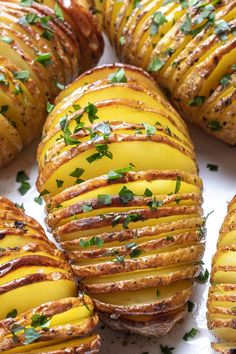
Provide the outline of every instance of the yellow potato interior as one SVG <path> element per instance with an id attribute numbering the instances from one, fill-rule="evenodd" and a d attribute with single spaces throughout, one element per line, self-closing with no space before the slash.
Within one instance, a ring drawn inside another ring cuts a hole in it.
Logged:
<path id="1" fill-rule="evenodd" d="M 76 294 L 76 290 L 75 283 L 70 280 L 56 280 L 54 281 L 44 282 L 40 282 L 16 288 L 4 294 L 0 295 L 0 318 L 4 319 L 8 313 L 14 309 L 17 309 L 18 313 L 22 313 L 30 309 L 38 306 L 49 301 L 57 300 L 68 297 L 75 296 Z M 26 299 L 23 302 L 22 299 Z"/>

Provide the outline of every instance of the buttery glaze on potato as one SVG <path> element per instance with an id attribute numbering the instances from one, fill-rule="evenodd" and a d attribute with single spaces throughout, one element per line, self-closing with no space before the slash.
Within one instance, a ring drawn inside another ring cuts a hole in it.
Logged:
<path id="1" fill-rule="evenodd" d="M 34 1 L 30 4 L 22 5 L 20 0 L 0 0 L 0 7 L 0 131 L 0 167 L 12 160 L 22 148 L 39 135 L 47 114 L 55 97 L 64 86 L 72 82 L 80 73 L 96 64 L 101 54 L 103 46 L 101 34 L 95 20 L 82 1 L 58 1 L 52 0 Z"/>
<path id="2" fill-rule="evenodd" d="M 209 291 L 208 302 L 208 327 L 219 340 L 222 343 L 213 343 L 212 345 L 215 351 L 224 354 L 233 354 L 236 350 L 236 330 L 235 326 L 236 316 L 236 256 L 236 195 L 228 206 L 228 213 L 224 220 L 223 224 L 221 228 L 217 246 L 217 251 L 212 260 L 211 287 Z"/>
<path id="3" fill-rule="evenodd" d="M 235 101 L 236 95 L 236 39 L 235 35 L 236 19 L 236 0 L 211 1 L 199 0 L 195 2 L 174 0 L 167 1 L 163 0 L 126 0 L 122 1 L 110 0 L 93 0 L 93 5 L 98 11 L 100 20 L 108 36 L 118 55 L 122 61 L 141 67 L 149 71 L 166 92 L 183 116 L 199 125 L 208 133 L 232 145 L 236 145 L 236 105 Z"/>
<path id="4" fill-rule="evenodd" d="M 144 335 L 157 337 L 165 334 L 187 313 L 187 302 L 190 298 L 194 287 L 194 279 L 199 273 L 201 257 L 204 251 L 201 181 L 198 177 L 194 149 L 184 122 L 170 104 L 166 100 L 149 75 L 138 68 L 116 64 L 96 68 L 84 74 L 57 97 L 57 103 L 47 119 L 38 152 L 39 176 L 37 184 L 39 192 L 47 201 L 47 223 L 55 238 L 65 250 L 71 261 L 74 274 L 79 277 L 81 288 L 92 297 L 102 320 L 114 329 L 126 330 Z"/>
<path id="5" fill-rule="evenodd" d="M 93 312 L 93 303 L 89 297 L 80 293 L 77 298 L 77 289 L 70 266 L 64 254 L 56 248 L 54 244 L 49 241 L 40 225 L 33 219 L 27 216 L 9 200 L 0 197 L 0 352 L 9 353 L 49 353 L 53 354 L 97 352 L 100 345 L 99 336 L 90 334 L 98 322 L 98 318 Z"/>

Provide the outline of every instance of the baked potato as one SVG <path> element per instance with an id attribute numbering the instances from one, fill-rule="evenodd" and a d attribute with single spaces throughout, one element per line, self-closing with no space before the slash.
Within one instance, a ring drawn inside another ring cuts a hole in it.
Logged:
<path id="1" fill-rule="evenodd" d="M 236 245 L 235 239 L 236 233 L 236 195 L 228 206 L 228 213 L 221 228 L 217 246 L 217 251 L 212 262 L 211 286 L 209 291 L 208 302 L 208 326 L 215 336 L 219 339 L 221 343 L 214 343 L 213 346 L 216 352 L 227 354 L 231 354 L 235 352 L 236 348 L 236 333 L 235 324 L 236 318 L 235 314 L 236 294 L 236 263 L 235 265 Z"/>
<path id="2" fill-rule="evenodd" d="M 96 21 L 91 13 L 83 6 L 83 2 L 75 1 L 68 2 L 51 0 L 24 2 L 17 0 L 0 0 L 0 83 L 1 87 L 0 98 L 0 168 L 15 157 L 18 152 L 34 138 L 39 135 L 48 111 L 50 111 L 54 99 L 63 87 L 73 81 L 80 73 L 96 64 L 102 52 L 103 43 L 100 31 Z"/>
<path id="3" fill-rule="evenodd" d="M 56 248 L 54 244 L 49 241 L 40 225 L 33 219 L 27 216 L 9 200 L 1 197 L 0 202 L 0 319 L 0 352 L 9 353 L 72 353 L 98 352 L 100 340 L 99 336 L 90 334 L 98 322 L 98 318 L 93 312 L 93 304 L 91 298 L 80 292 L 77 298 L 77 287 L 69 264 L 64 254 Z"/>
<path id="4" fill-rule="evenodd" d="M 117 54 L 122 61 L 139 66 L 149 71 L 171 99 L 179 111 L 183 116 L 199 125 L 210 134 L 232 145 L 236 145 L 236 106 L 235 102 L 236 92 L 235 84 L 236 80 L 236 40 L 235 35 L 236 19 L 236 0 L 209 1 L 199 0 L 195 1 L 133 0 L 118 1 L 114 0 L 94 0 L 94 6 L 99 14 L 100 19 L 112 45 L 116 48 Z"/>
<path id="5" fill-rule="evenodd" d="M 47 223 L 54 236 L 66 252 L 70 260 L 74 274 L 79 278 L 80 288 L 92 297 L 102 320 L 114 329 L 126 330 L 144 335 L 157 337 L 165 334 L 183 317 L 187 310 L 187 303 L 193 291 L 195 278 L 200 271 L 200 261 L 204 251 L 204 237 L 202 207 L 202 182 L 198 176 L 194 149 L 186 127 L 178 113 L 173 109 L 149 75 L 138 68 L 114 64 L 96 68 L 83 74 L 57 98 L 57 104 L 45 123 L 42 140 L 38 150 L 39 175 L 37 184 L 40 194 L 47 202 Z"/>

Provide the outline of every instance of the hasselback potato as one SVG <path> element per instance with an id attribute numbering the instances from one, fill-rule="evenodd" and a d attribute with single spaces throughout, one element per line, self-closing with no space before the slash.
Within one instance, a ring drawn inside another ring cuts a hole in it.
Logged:
<path id="1" fill-rule="evenodd" d="M 0 0 L 0 84 L 1 88 L 0 95 L 0 167 L 6 164 L 15 157 L 18 152 L 34 138 L 39 135 L 48 111 L 50 111 L 52 101 L 64 86 L 70 83 L 83 71 L 96 64 L 101 54 L 103 47 L 103 41 L 97 23 L 87 8 L 85 1 L 64 1 L 46 0 L 40 1 Z"/>
<path id="2" fill-rule="evenodd" d="M 213 346 L 216 352 L 227 354 L 232 354 L 236 352 L 236 329 L 235 325 L 236 317 L 236 241 L 236 195 L 228 206 L 228 213 L 221 228 L 217 246 L 217 251 L 213 258 L 212 263 L 211 285 L 208 298 L 208 326 L 215 336 L 219 339 L 221 343 L 214 343 Z"/>
<path id="3" fill-rule="evenodd" d="M 40 225 L 33 219 L 25 215 L 24 212 L 7 199 L 0 197 L 0 269 L 0 352 L 9 353 L 48 353 L 52 354 L 98 352 L 100 341 L 99 336 L 90 334 L 97 323 L 97 317 L 93 312 L 93 304 L 90 298 L 81 292 L 77 298 L 77 287 L 69 264 L 64 254 L 56 248 L 54 244 L 49 241 Z"/>
<path id="4" fill-rule="evenodd" d="M 41 143 L 38 150 L 39 175 L 37 184 L 39 192 L 47 201 L 47 223 L 57 240 L 66 251 L 71 261 L 74 274 L 79 277 L 81 288 L 92 297 L 103 321 L 115 329 L 123 329 L 145 335 L 161 336 L 168 332 L 186 313 L 187 302 L 192 294 L 195 277 L 199 274 L 200 262 L 204 249 L 204 236 L 202 210 L 201 181 L 198 176 L 194 150 L 185 125 L 178 114 L 168 103 L 149 75 L 135 67 L 116 64 L 96 68 L 83 74 L 57 98 L 57 103 L 46 122 Z"/>
<path id="5" fill-rule="evenodd" d="M 192 1 L 172 0 L 127 0 L 123 1 L 107 0 L 93 0 L 104 28 L 112 44 L 116 49 L 118 55 L 122 61 L 139 66 L 149 71 L 166 92 L 183 116 L 199 125 L 210 134 L 232 145 L 236 145 L 236 106 L 235 102 L 236 92 L 236 39 L 235 35 L 236 21 L 236 0 L 211 1 L 199 0 Z"/>

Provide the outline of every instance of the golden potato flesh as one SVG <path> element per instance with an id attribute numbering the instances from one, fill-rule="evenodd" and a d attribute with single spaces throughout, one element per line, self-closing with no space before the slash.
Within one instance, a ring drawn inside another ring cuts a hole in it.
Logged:
<path id="1" fill-rule="evenodd" d="M 168 94 L 175 105 L 184 116 L 199 125 L 210 134 L 232 145 L 236 145 L 236 109 L 235 98 L 236 90 L 235 86 L 236 76 L 235 58 L 236 52 L 236 41 L 234 33 L 236 10 L 236 2 L 226 0 L 214 2 L 201 0 L 193 2 L 169 1 L 143 0 L 139 1 L 133 0 L 120 2 L 111 0 L 93 0 L 94 8 L 99 10 L 99 20 L 121 60 L 127 63 L 139 66 L 151 73 L 154 78 Z"/>
<path id="2" fill-rule="evenodd" d="M 101 34 L 96 21 L 83 2 L 74 1 L 67 5 L 62 1 L 49 0 L 41 2 L 34 1 L 24 4 L 19 0 L 0 0 L 0 83 L 1 87 L 0 98 L 0 167 L 5 165 L 15 157 L 20 150 L 38 135 L 43 125 L 47 112 L 51 110 L 53 101 L 56 96 L 64 86 L 72 82 L 80 73 L 96 64 L 102 52 L 103 44 Z"/>
<path id="3" fill-rule="evenodd" d="M 84 74 L 58 96 L 56 105 L 45 123 L 42 140 L 38 149 L 39 177 L 37 182 L 38 190 L 47 202 L 47 223 L 54 236 L 66 252 L 75 275 L 79 278 L 81 289 L 91 296 L 102 320 L 112 328 L 157 337 L 165 334 L 187 313 L 187 303 L 193 292 L 195 278 L 199 273 L 201 260 L 204 250 L 204 220 L 202 212 L 202 182 L 198 176 L 194 149 L 186 126 L 174 108 L 168 103 L 160 90 L 148 74 L 137 68 L 120 64 L 113 64 L 99 67 Z"/>
<path id="4" fill-rule="evenodd" d="M 236 230 L 236 208 L 235 210 L 236 197 L 235 196 L 228 206 L 228 214 L 225 219 L 221 229 L 216 253 L 213 258 L 211 279 L 212 285 L 209 291 L 208 304 L 208 324 L 209 328 L 222 343 L 217 344 L 213 344 L 213 348 L 218 352 L 227 354 L 236 347 L 235 311 L 236 297 L 236 265 L 235 261 L 236 255 L 235 228 Z"/>
<path id="5" fill-rule="evenodd" d="M 134 67 L 123 67 L 119 64 L 106 66 L 88 72 L 67 88 L 62 97 L 47 119 L 42 140 L 38 150 L 39 171 L 38 186 L 39 191 L 44 194 L 46 198 L 74 185 L 76 181 L 81 181 L 106 174 L 111 170 L 121 169 L 130 165 L 133 166 L 134 171 L 157 170 L 179 170 L 196 174 L 197 170 L 194 150 L 186 127 L 178 114 L 167 102 L 158 88 L 154 86 L 151 78 L 141 70 Z M 64 175 L 63 183 L 56 183 L 57 180 L 61 180 Z M 91 83 L 91 78 L 95 78 L 95 82 Z M 88 84 L 84 84 L 88 76 Z M 153 153 L 145 153 L 149 150 Z"/>
<path id="6" fill-rule="evenodd" d="M 91 299 L 81 294 L 76 299 L 77 287 L 73 277 L 71 268 L 64 254 L 56 248 L 54 244 L 49 241 L 40 225 L 33 219 L 27 216 L 9 200 L 0 197 L 0 268 L 1 272 L 0 283 L 0 351 L 6 353 L 39 352 L 52 352 L 60 349 L 77 350 L 83 354 L 93 348 L 96 353 L 99 347 L 99 336 L 88 336 L 98 322 L 97 318 L 93 313 L 93 305 Z"/>

